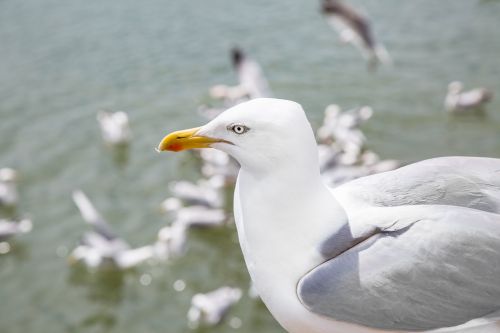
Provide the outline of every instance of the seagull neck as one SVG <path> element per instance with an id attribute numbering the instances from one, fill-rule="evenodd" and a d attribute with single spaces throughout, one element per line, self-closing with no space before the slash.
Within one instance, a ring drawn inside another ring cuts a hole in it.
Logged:
<path id="1" fill-rule="evenodd" d="M 311 224 L 324 222 L 310 218 L 318 212 L 327 209 L 329 216 L 334 216 L 344 217 L 345 213 L 341 206 L 337 203 L 331 192 L 323 182 L 318 168 L 302 168 L 297 165 L 290 164 L 264 173 L 258 173 L 247 170 L 242 166 L 238 179 L 242 203 L 246 208 L 253 207 L 259 207 L 259 214 L 263 223 L 270 215 L 275 219 L 278 215 L 282 217 L 282 222 L 288 225 L 293 222 Z M 297 216 L 299 212 L 307 215 L 301 217 Z M 273 221 L 276 225 L 279 221 Z"/>

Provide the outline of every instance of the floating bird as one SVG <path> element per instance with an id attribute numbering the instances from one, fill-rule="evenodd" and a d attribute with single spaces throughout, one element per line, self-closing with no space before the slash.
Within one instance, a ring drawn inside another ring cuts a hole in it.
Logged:
<path id="1" fill-rule="evenodd" d="M 267 79 L 266 79 L 260 66 L 257 62 L 251 59 L 239 48 L 233 48 L 231 51 L 231 58 L 233 67 L 237 73 L 239 84 L 235 86 L 217 85 L 210 89 L 210 95 L 216 99 L 221 99 L 232 102 L 233 105 L 242 100 L 264 97 L 271 97 L 272 95 Z"/>
<path id="2" fill-rule="evenodd" d="M 158 235 L 158 241 L 155 245 L 155 250 L 159 258 L 163 260 L 179 257 L 184 254 L 186 250 L 187 238 L 187 229 L 188 225 L 181 223 L 175 222 L 159 230 Z"/>
<path id="3" fill-rule="evenodd" d="M 453 113 L 463 113 L 469 111 L 476 111 L 482 107 L 491 100 L 493 96 L 492 92 L 484 88 L 477 88 L 469 91 L 463 92 L 463 84 L 458 81 L 454 81 L 449 84 L 448 89 L 448 93 L 446 97 L 444 102 L 446 110 Z"/>
<path id="4" fill-rule="evenodd" d="M 338 33 L 342 42 L 352 44 L 357 47 L 368 60 L 371 67 L 375 66 L 378 63 L 382 63 L 391 64 L 391 59 L 389 54 L 383 45 L 376 42 L 368 19 L 354 8 L 339 0 L 323 0 L 322 5 L 322 12 L 326 17 L 328 22 Z"/>
<path id="5" fill-rule="evenodd" d="M 100 126 L 102 137 L 105 143 L 111 146 L 120 146 L 127 145 L 131 139 L 131 135 L 128 115 L 124 111 L 110 112 L 102 111 L 98 113 L 97 118 Z"/>
<path id="6" fill-rule="evenodd" d="M 188 181 L 174 181 L 169 184 L 169 188 L 174 197 L 178 198 L 188 205 L 200 205 L 212 208 L 221 208 L 224 204 L 224 194 L 222 190 L 223 183 L 217 182 L 217 183 L 202 179 L 197 182 L 196 184 Z"/>
<path id="7" fill-rule="evenodd" d="M 162 203 L 162 210 L 170 214 L 174 220 L 174 224 L 184 225 L 187 228 L 193 227 L 198 228 L 222 226 L 227 222 L 227 216 L 224 210 L 219 208 L 212 208 L 205 206 L 199 205 L 183 206 L 182 202 L 176 198 L 169 198 Z"/>
<path id="8" fill-rule="evenodd" d="M 209 326 L 214 326 L 220 323 L 231 307 L 241 299 L 242 291 L 238 288 L 222 287 L 211 292 L 204 294 L 198 294 L 194 295 L 191 301 L 191 306 L 187 315 L 189 321 L 192 326 L 196 327 L 202 324 Z"/>
<path id="9" fill-rule="evenodd" d="M 168 257 L 163 251 L 169 248 L 162 243 L 164 239 L 159 237 L 158 241 L 156 244 L 133 248 L 123 239 L 118 237 L 112 230 L 110 226 L 100 215 L 85 194 L 81 190 L 73 191 L 73 199 L 79 210 L 84 220 L 93 227 L 93 231 L 86 232 L 81 239 L 80 245 L 75 248 L 70 255 L 70 262 L 82 262 L 87 266 L 91 268 L 99 268 L 112 267 L 120 269 L 128 269 L 138 265 L 148 259 L 157 257 L 161 258 Z"/>
<path id="10" fill-rule="evenodd" d="M 427 160 L 387 172 L 361 178 L 332 189 L 325 185 L 320 174 L 314 133 L 301 106 L 295 102 L 275 99 L 256 99 L 233 107 L 202 127 L 172 133 L 163 138 L 158 147 L 159 151 L 211 147 L 222 150 L 237 159 L 241 166 L 234 195 L 234 211 L 239 240 L 249 272 L 262 299 L 274 316 L 287 331 L 294 333 L 348 332 L 352 333 L 385 332 L 434 332 L 445 327 L 447 332 L 456 332 L 479 326 L 478 332 L 500 332 L 500 159 L 468 157 L 446 157 Z"/>
<path id="11" fill-rule="evenodd" d="M 0 207 L 14 207 L 18 204 L 18 200 L 17 181 L 18 175 L 16 170 L 9 168 L 0 168 Z"/>
<path id="12" fill-rule="evenodd" d="M 0 242 L 5 241 L 14 236 L 18 234 L 27 233 L 32 230 L 32 221 L 29 219 L 23 219 L 19 221 L 15 221 L 3 219 L 0 219 Z"/>

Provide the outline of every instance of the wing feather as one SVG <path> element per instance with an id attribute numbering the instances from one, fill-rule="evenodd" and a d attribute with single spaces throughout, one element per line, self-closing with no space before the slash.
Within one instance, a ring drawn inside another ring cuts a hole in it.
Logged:
<path id="1" fill-rule="evenodd" d="M 336 257 L 327 261 L 306 274 L 299 282 L 297 292 L 302 302 L 310 311 L 339 320 L 382 329 L 419 331 L 456 326 L 477 318 L 482 318 L 500 310 L 500 215 L 465 208 L 448 206 L 411 206 L 407 208 L 408 215 L 402 219 L 407 221 L 413 219 L 415 223 L 405 223 L 403 229 L 377 234 Z"/>

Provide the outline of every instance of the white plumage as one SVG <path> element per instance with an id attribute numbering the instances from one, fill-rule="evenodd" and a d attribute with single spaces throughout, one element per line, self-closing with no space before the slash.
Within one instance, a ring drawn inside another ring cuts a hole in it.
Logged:
<path id="1" fill-rule="evenodd" d="M 158 258 L 163 259 L 169 257 L 169 243 L 171 242 L 164 237 L 159 237 L 155 244 L 147 245 L 141 247 L 133 248 L 123 239 L 119 237 L 115 234 L 110 226 L 100 215 L 85 194 L 81 190 L 73 191 L 73 199 L 86 223 L 90 224 L 94 230 L 85 233 L 81 239 L 80 243 L 71 253 L 69 258 L 71 262 L 81 262 L 90 268 L 104 268 L 109 267 L 121 269 L 128 269 L 136 266 L 151 258 Z"/>
<path id="2" fill-rule="evenodd" d="M 100 126 L 102 137 L 105 143 L 111 146 L 116 146 L 125 145 L 129 143 L 131 139 L 131 134 L 128 115 L 124 111 L 110 112 L 106 112 L 102 111 L 98 113 L 97 118 Z"/>

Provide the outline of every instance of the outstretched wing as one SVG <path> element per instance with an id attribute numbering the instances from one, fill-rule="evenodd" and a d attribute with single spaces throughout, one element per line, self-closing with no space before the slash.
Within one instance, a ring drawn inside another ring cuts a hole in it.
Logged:
<path id="1" fill-rule="evenodd" d="M 346 251 L 340 255 L 323 263 L 305 275 L 298 284 L 297 291 L 302 303 L 312 312 L 338 320 L 381 329 L 419 331 L 456 326 L 477 318 L 485 318 L 500 310 L 500 215 L 467 208 L 448 206 L 408 206 L 396 208 L 391 219 L 392 208 L 381 208 L 381 218 L 394 220 L 392 227 L 373 236 Z M 372 215 L 367 217 L 376 220 L 380 216 Z"/>

